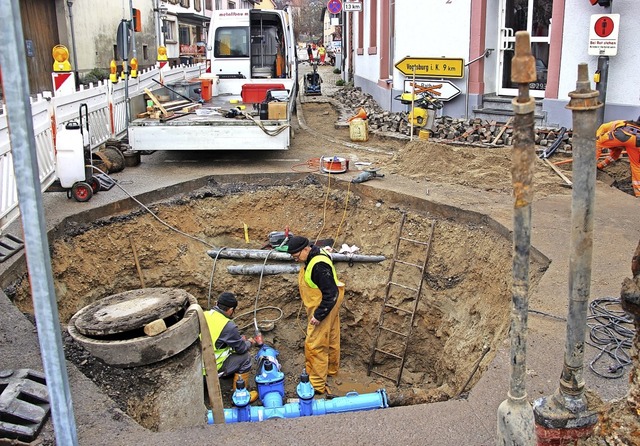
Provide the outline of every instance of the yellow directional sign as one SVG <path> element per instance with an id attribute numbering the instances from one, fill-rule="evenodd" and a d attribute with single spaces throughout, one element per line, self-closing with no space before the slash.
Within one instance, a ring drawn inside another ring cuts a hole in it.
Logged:
<path id="1" fill-rule="evenodd" d="M 464 78 L 464 60 L 460 58 L 430 58 L 406 57 L 395 64 L 395 67 L 405 75 L 410 76 L 414 74 L 415 67 L 415 76 L 424 77 L 453 78 Z"/>

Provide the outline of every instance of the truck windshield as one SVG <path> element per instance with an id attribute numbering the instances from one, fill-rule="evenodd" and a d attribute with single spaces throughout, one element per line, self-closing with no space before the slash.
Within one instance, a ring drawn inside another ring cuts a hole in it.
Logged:
<path id="1" fill-rule="evenodd" d="M 215 34 L 214 57 L 218 58 L 233 57 L 249 57 L 249 27 L 225 27 L 223 28 L 218 28 Z"/>

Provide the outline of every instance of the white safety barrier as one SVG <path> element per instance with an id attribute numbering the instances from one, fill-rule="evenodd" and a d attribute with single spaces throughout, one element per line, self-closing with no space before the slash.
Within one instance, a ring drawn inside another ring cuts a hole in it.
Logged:
<path id="1" fill-rule="evenodd" d="M 87 104 L 91 150 L 96 149 L 109 138 L 120 138 L 125 136 L 127 129 L 125 91 L 125 83 L 122 79 L 115 85 L 106 80 L 88 87 L 80 86 L 79 90 L 71 94 L 52 97 L 50 93 L 40 94 L 31 100 L 31 109 L 32 113 L 40 182 L 44 192 L 55 180 L 55 133 L 58 128 L 73 120 L 78 121 L 80 104 Z M 0 235 L 19 215 L 16 181 L 13 169 L 10 134 L 4 108 L 0 103 Z M 159 69 L 156 67 L 140 72 L 137 78 L 128 80 L 128 94 L 130 98 L 144 94 L 144 88 L 153 89 L 159 85 L 152 79 L 159 80 Z M 181 66 L 163 70 L 164 83 L 169 83 L 198 77 L 204 70 L 204 64 Z"/>

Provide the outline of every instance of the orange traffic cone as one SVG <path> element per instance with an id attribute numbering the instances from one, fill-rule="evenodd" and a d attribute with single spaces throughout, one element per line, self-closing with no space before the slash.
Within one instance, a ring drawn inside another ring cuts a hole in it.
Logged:
<path id="1" fill-rule="evenodd" d="M 350 122 L 355 119 L 361 119 L 365 120 L 367 119 L 367 115 L 365 110 L 363 109 L 365 108 L 360 107 L 357 114 L 351 117 L 346 121 L 349 122 Z"/>

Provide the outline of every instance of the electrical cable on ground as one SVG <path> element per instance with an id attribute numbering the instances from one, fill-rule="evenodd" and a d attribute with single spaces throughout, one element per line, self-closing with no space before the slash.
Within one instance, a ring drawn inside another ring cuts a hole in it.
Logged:
<path id="1" fill-rule="evenodd" d="M 351 182 L 348 182 L 347 196 L 346 197 L 345 204 L 345 208 L 344 206 L 342 217 L 335 234 L 334 241 L 332 245 L 332 249 L 334 248 L 339 236 L 341 228 L 345 220 L 347 210 L 349 201 L 350 194 Z"/>
<path id="2" fill-rule="evenodd" d="M 217 253 L 213 263 L 212 270 L 210 278 L 208 293 L 207 300 L 207 310 L 211 310 L 211 300 L 212 286 L 215 269 L 216 269 L 217 261 L 222 251 L 226 249 L 226 247 L 222 247 Z"/>
<path id="3" fill-rule="evenodd" d="M 609 379 L 621 378 L 625 373 L 625 367 L 631 364 L 630 350 L 632 346 L 632 340 L 635 333 L 633 319 L 621 309 L 621 302 L 619 298 L 611 298 L 607 297 L 593 300 L 589 306 L 592 315 L 588 319 L 596 322 L 586 323 L 590 330 L 590 340 L 587 344 L 601 351 L 589 363 L 590 369 L 598 376 Z M 608 364 L 600 364 L 608 358 L 613 361 Z"/>
<path id="4" fill-rule="evenodd" d="M 319 171 L 320 167 L 320 157 L 315 157 L 317 158 L 312 158 L 308 160 L 304 163 L 294 164 L 291 168 L 292 171 L 297 172 L 310 172 L 308 173 Z M 303 166 L 307 166 L 305 167 L 309 170 L 303 170 L 298 169 Z"/>
<path id="5" fill-rule="evenodd" d="M 265 267 L 270 255 L 275 249 L 271 248 L 265 257 L 259 280 L 258 288 L 254 304 L 254 323 L 256 334 L 259 330 L 257 319 L 257 309 L 258 301 L 260 293 Z"/>
<path id="6" fill-rule="evenodd" d="M 279 316 L 273 319 L 261 319 L 258 325 L 261 326 L 266 326 L 272 324 L 274 324 L 278 321 L 283 317 L 283 311 L 280 307 L 270 306 L 266 306 L 264 307 L 260 307 L 256 309 L 251 310 L 234 317 L 234 320 L 238 320 L 247 315 L 252 314 L 254 315 L 261 311 L 268 310 L 275 310 L 279 312 Z M 239 328 L 241 331 L 249 327 L 255 326 L 253 321 Z"/>
<path id="7" fill-rule="evenodd" d="M 315 243 L 319 240 L 320 236 L 322 233 L 326 224 L 326 217 L 327 203 L 330 189 L 331 179 L 331 174 L 332 173 L 328 172 L 328 178 L 327 187 L 324 204 L 323 207 L 323 214 L 322 227 L 321 227 L 319 232 L 315 239 Z"/>
<path id="8" fill-rule="evenodd" d="M 528 312 L 531 313 L 543 315 L 551 318 L 563 321 L 566 321 L 566 318 L 564 317 L 559 316 L 555 315 L 545 312 L 537 310 L 529 309 Z"/>
<path id="9" fill-rule="evenodd" d="M 215 248 L 215 246 L 202 239 L 186 233 L 172 226 L 165 222 L 159 217 L 148 207 L 137 199 L 125 189 L 114 179 L 108 175 L 100 169 L 92 165 L 90 167 L 104 175 L 108 178 L 113 181 L 116 186 L 120 189 L 127 195 L 144 209 L 152 215 L 155 219 L 168 228 L 186 237 L 199 242 L 211 248 Z"/>

